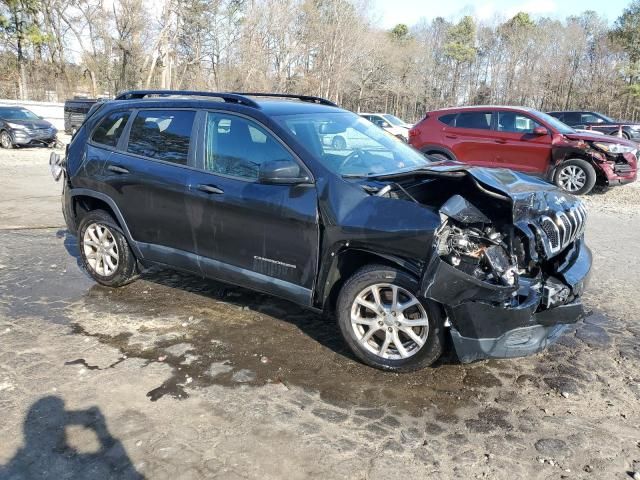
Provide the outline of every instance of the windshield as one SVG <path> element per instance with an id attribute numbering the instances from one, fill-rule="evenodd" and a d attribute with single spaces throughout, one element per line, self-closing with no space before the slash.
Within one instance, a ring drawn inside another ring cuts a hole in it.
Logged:
<path id="1" fill-rule="evenodd" d="M 32 112 L 26 109 L 20 108 L 0 108 L 0 118 L 8 120 L 37 120 L 40 118 Z"/>
<path id="2" fill-rule="evenodd" d="M 422 154 L 395 137 L 355 114 L 347 112 L 323 113 L 282 115 L 274 117 L 280 124 L 291 132 L 330 170 L 340 175 L 350 177 L 361 177 L 381 175 L 412 170 L 426 166 L 430 163 Z"/>
<path id="3" fill-rule="evenodd" d="M 406 122 L 405 122 L 391 114 L 386 114 L 382 115 L 387 121 L 393 125 L 398 126 L 402 126 L 406 125 Z"/>
<path id="4" fill-rule="evenodd" d="M 538 117 L 560 133 L 564 134 L 568 134 L 577 133 L 574 129 L 570 127 L 556 118 L 552 116 L 542 112 L 536 111 L 535 113 Z"/>

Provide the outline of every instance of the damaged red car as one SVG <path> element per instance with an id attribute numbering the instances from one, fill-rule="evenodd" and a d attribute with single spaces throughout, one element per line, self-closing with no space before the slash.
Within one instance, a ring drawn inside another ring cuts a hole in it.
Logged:
<path id="1" fill-rule="evenodd" d="M 602 188 L 634 182 L 637 177 L 638 145 L 628 140 L 599 134 L 580 133 L 550 115 L 525 107 L 510 107 L 479 106 L 451 108 L 430 112 L 409 131 L 409 143 L 427 155 L 443 159 L 455 160 L 478 166 L 508 168 L 544 178 L 570 193 L 579 195 L 589 193 L 596 185 Z"/>

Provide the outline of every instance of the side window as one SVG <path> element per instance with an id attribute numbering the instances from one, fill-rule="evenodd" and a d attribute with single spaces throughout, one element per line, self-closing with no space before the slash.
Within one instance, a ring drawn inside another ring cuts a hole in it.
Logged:
<path id="1" fill-rule="evenodd" d="M 581 117 L 580 113 L 576 112 L 564 112 L 563 122 L 569 125 L 577 125 L 581 123 Z"/>
<path id="2" fill-rule="evenodd" d="M 115 112 L 108 115 L 100 122 L 99 126 L 95 129 L 91 139 L 93 142 L 110 147 L 115 147 L 126 125 L 131 112 L 125 111 L 123 112 Z"/>
<path id="3" fill-rule="evenodd" d="M 604 120 L 600 117 L 593 114 L 588 113 L 586 114 L 582 114 L 581 117 L 581 122 L 579 122 L 585 124 L 588 123 L 604 123 Z"/>
<path id="4" fill-rule="evenodd" d="M 133 122 L 129 137 L 128 152 L 159 160 L 185 165 L 188 161 L 188 153 L 192 128 L 195 115 L 195 111 L 167 110 L 145 110 L 139 111 Z"/>
<path id="5" fill-rule="evenodd" d="M 535 128 L 541 126 L 541 125 L 529 117 L 515 112 L 502 112 L 502 111 L 498 113 L 498 131 L 526 134 L 534 133 L 533 132 Z"/>
<path id="6" fill-rule="evenodd" d="M 488 130 L 491 128 L 492 112 L 473 111 L 475 112 L 462 112 L 457 115 L 455 126 L 459 128 L 480 129 Z"/>
<path id="7" fill-rule="evenodd" d="M 440 116 L 438 120 L 446 125 L 451 126 L 455 126 L 455 122 L 454 121 L 456 117 L 457 113 L 451 113 L 453 114 L 448 114 Z"/>
<path id="8" fill-rule="evenodd" d="M 381 117 L 379 116 L 372 116 L 371 120 L 372 122 L 373 123 L 378 126 L 381 127 L 385 126 L 388 122 Z"/>
<path id="9" fill-rule="evenodd" d="M 206 130 L 204 169 L 213 173 L 238 177 L 252 181 L 257 179 L 260 165 L 268 161 L 281 160 L 293 160 L 292 156 L 270 133 L 254 122 L 243 118 L 231 115 L 218 113 L 207 113 Z"/>

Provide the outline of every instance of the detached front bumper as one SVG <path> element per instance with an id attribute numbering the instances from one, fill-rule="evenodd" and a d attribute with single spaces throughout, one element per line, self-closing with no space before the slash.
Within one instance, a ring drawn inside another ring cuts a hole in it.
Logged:
<path id="1" fill-rule="evenodd" d="M 525 356 L 541 351 L 558 338 L 567 325 L 578 321 L 585 314 L 580 297 L 588 280 L 591 264 L 591 253 L 582 240 L 577 240 L 565 262 L 545 286 L 541 281 L 526 281 L 522 278 L 518 288 L 495 285 L 483 282 L 459 270 L 438 258 L 433 259 L 422 281 L 422 294 L 444 305 L 451 324 L 451 334 L 456 352 L 463 363 L 486 358 L 503 358 Z M 565 301 L 547 308 L 548 300 L 544 298 L 552 287 L 559 285 L 568 288 L 569 293 Z"/>
<path id="2" fill-rule="evenodd" d="M 607 186 L 613 186 L 627 184 L 636 181 L 637 177 L 637 165 L 638 161 L 636 156 L 632 153 L 627 153 L 622 155 L 627 163 L 619 163 L 613 164 L 609 162 L 603 162 L 598 164 L 603 174 Z"/>

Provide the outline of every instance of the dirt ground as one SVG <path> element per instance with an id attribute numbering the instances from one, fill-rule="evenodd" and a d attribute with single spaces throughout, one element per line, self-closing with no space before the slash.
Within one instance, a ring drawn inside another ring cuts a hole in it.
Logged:
<path id="1" fill-rule="evenodd" d="M 640 187 L 636 184 L 589 196 L 588 241 L 594 253 L 594 271 L 585 302 L 592 314 L 573 328 L 546 352 L 529 358 L 460 364 L 450 357 L 419 373 L 397 375 L 373 370 L 355 361 L 344 347 L 335 324 L 284 301 L 222 284 L 168 271 L 153 270 L 131 285 L 117 290 L 97 286 L 79 267 L 76 240 L 65 231 L 60 210 L 59 189 L 48 173 L 46 148 L 0 151 L 0 479 L 134 478 L 165 479 L 392 479 L 399 478 L 578 479 L 629 479 L 640 466 L 640 297 L 637 292 L 640 275 Z"/>

